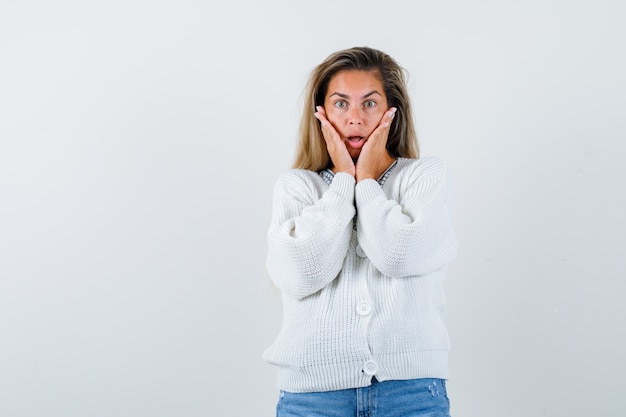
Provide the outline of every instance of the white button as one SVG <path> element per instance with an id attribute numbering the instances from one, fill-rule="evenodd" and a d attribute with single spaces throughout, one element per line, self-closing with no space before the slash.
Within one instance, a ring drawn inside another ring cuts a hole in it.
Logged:
<path id="1" fill-rule="evenodd" d="M 376 362 L 372 360 L 365 362 L 364 366 L 363 367 L 363 372 L 368 375 L 370 376 L 374 375 L 377 371 L 378 370 L 378 366 Z"/>
<path id="2" fill-rule="evenodd" d="M 367 256 L 366 254 L 360 245 L 357 245 L 356 248 L 356 253 L 359 257 L 363 257 L 362 258 Z"/>
<path id="3" fill-rule="evenodd" d="M 372 309 L 371 305 L 369 303 L 362 301 L 357 304 L 356 308 L 357 314 L 361 315 L 362 316 L 366 316 L 370 314 Z"/>

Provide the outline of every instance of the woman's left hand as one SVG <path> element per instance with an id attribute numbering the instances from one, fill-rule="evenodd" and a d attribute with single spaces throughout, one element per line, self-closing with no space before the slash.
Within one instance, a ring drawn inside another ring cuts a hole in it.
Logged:
<path id="1" fill-rule="evenodd" d="M 358 158 L 356 165 L 356 180 L 358 182 L 364 179 L 376 179 L 380 177 L 393 161 L 393 158 L 387 153 L 386 145 L 391 124 L 397 109 L 393 106 L 384 114 L 378 126 L 372 133 L 364 145 Z"/>

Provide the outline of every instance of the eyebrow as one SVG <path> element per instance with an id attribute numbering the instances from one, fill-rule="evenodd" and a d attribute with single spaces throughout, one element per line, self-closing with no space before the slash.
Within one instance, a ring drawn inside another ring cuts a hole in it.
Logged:
<path id="1" fill-rule="evenodd" d="M 374 90 L 362 96 L 361 99 L 364 99 L 369 97 L 375 94 L 378 94 L 379 96 L 383 96 L 376 90 Z M 331 94 L 330 93 L 329 97 L 336 95 L 342 98 L 346 99 L 351 98 L 346 94 L 344 94 L 339 92 L 335 92 Z"/>

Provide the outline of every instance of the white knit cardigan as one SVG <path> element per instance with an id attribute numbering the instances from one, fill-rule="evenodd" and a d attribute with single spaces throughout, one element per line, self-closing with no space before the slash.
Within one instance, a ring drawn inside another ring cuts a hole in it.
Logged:
<path id="1" fill-rule="evenodd" d="M 416 159 L 400 158 L 382 186 L 376 180 L 364 180 L 355 185 L 355 178 L 345 173 L 337 173 L 329 186 L 318 173 L 306 170 L 290 170 L 281 175 L 274 190 L 272 219 L 268 234 L 267 270 L 282 295 L 283 319 L 282 328 L 276 340 L 263 354 L 265 361 L 278 366 L 278 388 L 289 392 L 314 392 L 369 386 L 374 375 L 379 380 L 426 378 L 447 378 L 449 341 L 443 318 L 445 306 L 443 283 L 448 265 L 456 254 L 456 238 L 452 226 L 450 209 L 451 187 L 445 163 L 435 157 Z"/>

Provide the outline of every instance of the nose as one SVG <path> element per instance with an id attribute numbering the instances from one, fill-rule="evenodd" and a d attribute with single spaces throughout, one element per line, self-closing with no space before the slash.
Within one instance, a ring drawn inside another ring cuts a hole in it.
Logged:
<path id="1" fill-rule="evenodd" d="M 348 123 L 351 125 L 361 125 L 363 120 L 360 110 L 357 108 L 352 108 L 348 114 Z"/>

